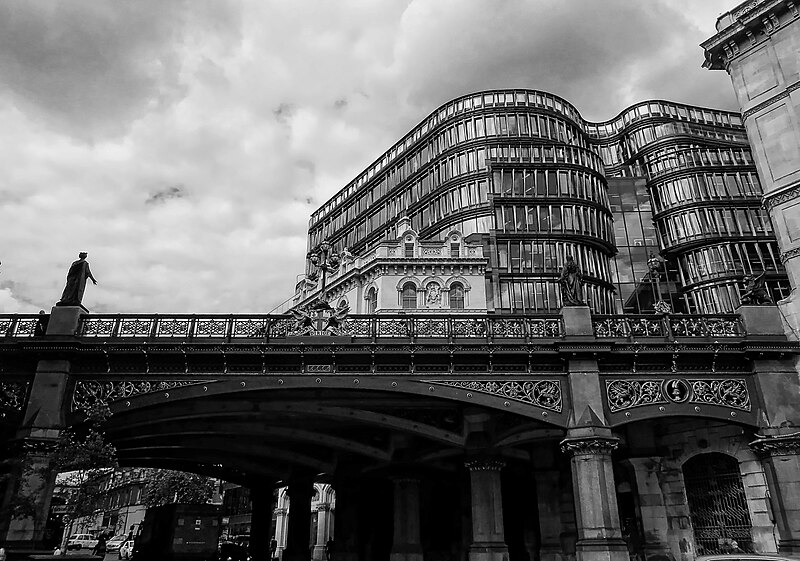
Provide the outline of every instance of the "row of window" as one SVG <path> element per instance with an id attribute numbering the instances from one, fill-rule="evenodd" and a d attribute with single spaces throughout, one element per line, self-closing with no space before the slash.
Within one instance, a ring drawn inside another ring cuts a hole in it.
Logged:
<path id="1" fill-rule="evenodd" d="M 451 155 L 432 166 L 426 173 L 403 185 L 402 191 L 378 204 L 378 197 L 373 195 L 375 191 L 369 190 L 345 210 L 327 217 L 323 224 L 312 224 L 310 232 L 314 245 L 346 229 L 354 228 L 369 235 L 375 230 L 376 224 L 380 227 L 385 222 L 378 216 L 383 210 L 388 218 L 400 215 L 416 202 L 422 200 L 448 182 L 460 176 L 471 174 L 485 170 L 487 161 L 537 163 L 567 163 L 598 170 L 602 169 L 598 157 L 590 151 L 571 146 L 511 145 L 497 145 L 480 147 Z M 392 176 L 390 190 L 403 181 L 404 178 Z M 489 198 L 482 192 L 481 201 L 486 202 Z M 365 238 L 358 233 L 354 240 L 360 241 Z M 373 215 L 369 217 L 363 217 L 363 213 L 372 211 Z M 362 217 L 358 225 L 350 224 Z"/>
<path id="2" fill-rule="evenodd" d="M 587 123 L 572 105 L 552 94 L 530 90 L 485 92 L 461 98 L 444 105 L 425 120 L 321 208 L 312 215 L 312 222 L 316 222 L 335 209 L 359 190 L 367 183 L 391 166 L 396 165 L 399 158 L 418 143 L 427 134 L 443 123 L 453 119 L 455 115 L 488 107 L 532 107 L 549 110 L 565 115 L 584 128 L 587 134 L 596 138 L 606 138 L 617 134 L 630 124 L 640 119 L 652 117 L 669 117 L 679 121 L 687 121 L 717 126 L 740 128 L 742 124 L 740 116 L 734 113 L 696 108 L 679 104 L 663 102 L 645 102 L 627 109 L 616 118 L 604 123 Z"/>
<path id="3" fill-rule="evenodd" d="M 677 170 L 708 166 L 735 165 L 755 165 L 749 148 L 714 148 L 680 145 L 682 146 L 672 146 L 641 156 L 640 161 L 636 163 L 646 173 L 648 178 L 652 180 L 658 176 Z"/>
<path id="4" fill-rule="evenodd" d="M 613 224 L 610 215 L 593 207 L 567 204 L 542 205 L 532 204 L 526 205 L 518 204 L 516 205 L 504 205 L 495 207 L 496 229 L 507 233 L 520 232 L 549 233 L 571 233 L 594 237 L 613 244 Z"/>
<path id="5" fill-rule="evenodd" d="M 507 197 L 569 197 L 592 201 L 608 208 L 609 203 L 606 185 L 597 177 L 587 172 L 571 170 L 500 169 L 493 172 L 492 193 Z"/>
<path id="6" fill-rule="evenodd" d="M 780 258 L 780 253 L 775 242 L 749 242 L 742 242 L 718 244 L 697 249 L 680 256 L 678 261 L 680 276 L 682 284 L 687 285 L 720 276 L 758 274 L 763 271 L 776 272 L 783 270 Z"/>
<path id="7" fill-rule="evenodd" d="M 401 292 L 401 304 L 403 309 L 416 309 L 418 306 L 418 301 L 420 296 L 416 286 L 413 282 L 409 282 L 403 285 Z M 447 293 L 447 298 L 450 309 L 464 309 L 465 305 L 465 293 L 464 286 L 458 282 L 452 283 Z M 368 292 L 368 309 L 372 309 L 374 314 L 374 308 L 369 305 L 370 300 Z M 377 302 L 377 291 L 374 297 Z M 375 291 L 374 288 L 369 290 Z"/>
<path id="8" fill-rule="evenodd" d="M 692 289 L 686 293 L 690 313 L 698 314 L 731 313 L 740 305 L 740 284 L 733 281 L 728 283 Z M 766 287 L 773 300 L 777 301 L 788 296 L 790 290 L 788 280 L 766 280 Z"/>
<path id="9" fill-rule="evenodd" d="M 580 270 L 587 274 L 606 280 L 610 279 L 609 272 L 609 257 L 596 249 L 569 242 L 498 240 L 497 247 L 499 272 L 516 273 L 558 273 L 566 261 L 567 254 L 573 256 Z"/>
<path id="10" fill-rule="evenodd" d="M 655 207 L 658 212 L 689 202 L 751 198 L 759 198 L 762 193 L 761 187 L 755 172 L 741 172 L 735 173 L 696 174 L 652 185 L 651 192 Z"/>
<path id="11" fill-rule="evenodd" d="M 744 129 L 728 129 L 714 128 L 683 122 L 669 122 L 649 125 L 636 130 L 624 136 L 616 142 L 610 144 L 596 147 L 598 151 L 607 166 L 619 165 L 639 152 L 657 140 L 672 136 L 685 135 L 744 144 L 748 142 Z"/>
<path id="12" fill-rule="evenodd" d="M 663 218 L 658 221 L 658 226 L 665 248 L 680 244 L 688 240 L 706 237 L 741 236 L 763 236 L 772 235 L 772 225 L 766 212 L 759 208 L 691 208 Z"/>
<path id="13" fill-rule="evenodd" d="M 556 280 L 548 281 L 500 281 L 500 289 L 499 308 L 504 311 L 516 313 L 555 311 L 562 307 L 559 284 Z M 613 309 L 613 298 L 611 293 L 607 288 L 587 283 L 583 285 L 585 301 L 594 313 L 607 314 Z"/>

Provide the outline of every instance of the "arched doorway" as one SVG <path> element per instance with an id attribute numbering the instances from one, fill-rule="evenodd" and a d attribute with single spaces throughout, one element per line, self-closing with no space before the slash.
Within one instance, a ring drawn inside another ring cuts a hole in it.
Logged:
<path id="1" fill-rule="evenodd" d="M 705 554 L 731 553 L 737 551 L 753 552 L 752 543 L 751 522 L 738 462 L 734 457 L 720 453 L 708 453 L 695 456 L 686 462 L 682 468 L 686 493 L 698 555 Z"/>

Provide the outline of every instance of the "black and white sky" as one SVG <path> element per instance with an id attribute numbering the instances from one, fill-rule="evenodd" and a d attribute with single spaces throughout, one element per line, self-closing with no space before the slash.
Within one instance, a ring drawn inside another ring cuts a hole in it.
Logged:
<path id="1" fill-rule="evenodd" d="M 127 0 L 2 0 L 0 10 L 0 313 L 47 311 L 59 299 L 69 264 L 84 250 L 99 285 L 87 287 L 84 303 L 94 313 L 267 313 L 292 295 L 297 274 L 303 272 L 309 215 L 434 109 L 454 97 L 484 89 L 522 87 L 554 92 L 572 102 L 588 120 L 602 121 L 643 99 L 664 99 L 723 109 L 737 109 L 727 73 L 702 69 L 703 52 L 697 44 L 713 35 L 716 16 L 735 7 L 736 0 Z"/>

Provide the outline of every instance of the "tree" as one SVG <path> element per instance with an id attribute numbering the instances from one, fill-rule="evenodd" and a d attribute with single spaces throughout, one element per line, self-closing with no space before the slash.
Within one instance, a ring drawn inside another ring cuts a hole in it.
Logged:
<path id="1" fill-rule="evenodd" d="M 179 471 L 150 469 L 147 480 L 144 502 L 149 507 L 153 507 L 171 503 L 206 504 L 213 495 L 215 486 L 214 480 L 208 477 Z"/>

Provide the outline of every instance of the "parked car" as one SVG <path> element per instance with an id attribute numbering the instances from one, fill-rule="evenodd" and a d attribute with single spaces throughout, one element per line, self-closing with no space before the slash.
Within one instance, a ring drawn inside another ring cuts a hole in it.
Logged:
<path id="1" fill-rule="evenodd" d="M 124 542 L 120 547 L 118 551 L 118 560 L 128 560 L 132 559 L 132 555 L 134 544 L 134 539 L 129 539 Z"/>
<path id="2" fill-rule="evenodd" d="M 249 561 L 249 556 L 246 547 L 233 542 L 223 542 L 219 544 L 217 561 Z"/>
<path id="3" fill-rule="evenodd" d="M 67 543 L 67 549 L 71 550 L 75 549 L 80 550 L 84 548 L 92 549 L 98 544 L 98 540 L 90 534 L 75 534 L 70 536 Z"/>
<path id="4" fill-rule="evenodd" d="M 117 552 L 121 546 L 127 539 L 127 535 L 119 535 L 113 537 L 108 540 L 106 544 L 106 548 L 107 552 Z"/>

